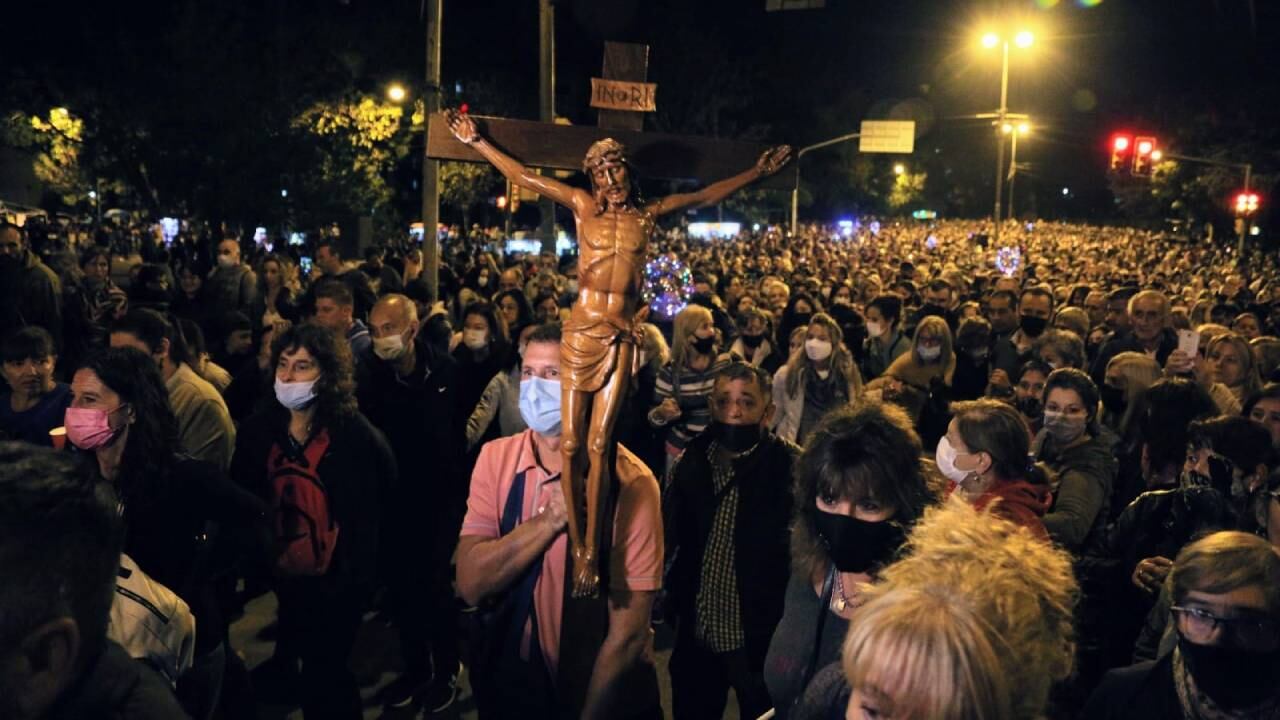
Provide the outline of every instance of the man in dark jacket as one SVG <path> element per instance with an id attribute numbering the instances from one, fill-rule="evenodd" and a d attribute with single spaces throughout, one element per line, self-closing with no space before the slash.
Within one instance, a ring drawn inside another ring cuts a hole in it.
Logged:
<path id="1" fill-rule="evenodd" d="M 377 301 L 370 314 L 373 355 L 369 362 L 366 410 L 372 422 L 384 430 L 404 479 L 384 511 L 383 553 L 380 562 L 390 593 L 393 618 L 399 632 L 405 674 L 383 690 L 383 701 L 388 707 L 402 707 L 420 699 L 432 713 L 448 707 L 454 699 L 459 663 L 456 608 L 449 570 L 465 510 L 467 487 L 461 468 L 462 433 L 455 416 L 456 366 L 452 357 L 421 340 L 416 306 L 406 295 L 390 294 Z"/>
<path id="2" fill-rule="evenodd" d="M 1247 533 L 1227 531 L 1214 533 L 1185 547 L 1179 554 L 1168 579 L 1172 599 L 1171 614 L 1178 638 L 1175 649 L 1160 659 L 1109 672 L 1091 698 L 1082 716 L 1092 720 L 1162 718 L 1271 718 L 1280 713 L 1280 551 L 1268 541 Z"/>
<path id="3" fill-rule="evenodd" d="M 61 284 L 57 276 L 29 247 L 23 229 L 11 223 L 0 221 L 0 336 L 6 336 L 14 330 L 33 325 L 44 328 L 53 337 L 56 349 L 62 348 Z"/>
<path id="4" fill-rule="evenodd" d="M 233 237 L 222 240 L 218 245 L 217 266 L 203 285 L 203 293 L 207 306 L 204 310 L 207 317 L 221 317 L 229 313 L 238 312 L 248 313 L 256 298 L 258 291 L 256 275 L 242 262 L 239 241 Z"/>
<path id="5" fill-rule="evenodd" d="M 721 717 L 729 688 L 733 688 L 744 717 L 758 717 L 772 706 L 763 681 L 763 664 L 773 632 L 782 615 L 789 569 L 788 525 L 791 518 L 791 469 L 800 449 L 766 430 L 772 414 L 771 384 L 762 370 L 743 363 L 732 363 L 718 373 L 710 399 L 714 423 L 689 445 L 674 467 L 664 511 L 668 556 L 675 558 L 669 573 L 668 606 L 677 620 L 677 636 L 671 667 L 674 718 Z"/>
<path id="6" fill-rule="evenodd" d="M 1136 294 L 1129 300 L 1127 316 L 1130 327 L 1128 332 L 1118 332 L 1112 338 L 1102 345 L 1089 373 L 1097 385 L 1103 385 L 1107 366 L 1112 358 L 1122 352 L 1132 351 L 1151 355 L 1163 367 L 1169 356 L 1177 347 L 1177 336 L 1169 326 L 1170 301 L 1163 293 L 1153 290 L 1146 290 Z"/>
<path id="7" fill-rule="evenodd" d="M 0 718 L 11 720 L 163 720 L 187 718 L 160 675 L 129 656 L 106 636 L 123 538 L 117 498 L 108 485 L 97 485 L 83 475 L 66 455 L 20 443 L 4 443 L 0 445 L 0 578 L 0 700 Z"/>

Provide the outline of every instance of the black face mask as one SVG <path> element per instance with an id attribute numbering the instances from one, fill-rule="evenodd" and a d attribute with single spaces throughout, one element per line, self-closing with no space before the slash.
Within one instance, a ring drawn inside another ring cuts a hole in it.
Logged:
<path id="1" fill-rule="evenodd" d="M 707 430 L 718 444 L 730 452 L 739 453 L 747 451 L 757 444 L 761 438 L 762 428 L 759 424 L 745 425 L 732 425 L 714 420 Z"/>
<path id="2" fill-rule="evenodd" d="M 1210 646 L 1194 644 L 1181 637 L 1178 648 L 1197 687 L 1224 709 L 1243 709 L 1261 702 L 1274 694 L 1280 679 L 1280 650 L 1258 652 L 1227 646 Z"/>
<path id="3" fill-rule="evenodd" d="M 859 573 L 872 571 L 889 563 L 905 541 L 906 535 L 901 527 L 891 521 L 873 522 L 863 521 L 846 515 L 831 513 L 819 510 L 815 518 L 815 525 L 833 563 L 842 572 Z"/>
<path id="4" fill-rule="evenodd" d="M 1038 337 L 1043 333 L 1048 324 L 1048 320 L 1044 318 L 1032 317 L 1023 314 L 1020 318 L 1020 326 L 1024 333 L 1031 337 Z"/>
<path id="5" fill-rule="evenodd" d="M 703 338 L 695 336 L 694 337 L 691 343 L 691 347 L 701 354 L 707 354 L 711 353 L 714 345 L 715 339 L 714 335 Z"/>
<path id="6" fill-rule="evenodd" d="M 1125 410 L 1127 404 L 1125 390 L 1104 384 L 1099 389 L 1102 402 L 1105 408 L 1110 412 L 1116 415 L 1122 414 Z"/>
<path id="7" fill-rule="evenodd" d="M 793 315 L 796 326 L 808 325 L 812 318 L 812 313 L 805 313 L 796 312 Z"/>
<path id="8" fill-rule="evenodd" d="M 744 347 L 752 349 L 758 348 L 763 342 L 765 338 L 763 334 L 755 335 L 747 335 L 745 334 L 740 336 L 744 346 Z"/>
<path id="9" fill-rule="evenodd" d="M 935 316 L 946 319 L 946 309 L 940 305 L 934 304 L 925 304 L 919 309 L 918 317 L 923 318 L 929 316 Z"/>
<path id="10" fill-rule="evenodd" d="M 1043 413 L 1043 406 L 1040 398 L 1032 396 L 1030 397 L 1020 397 L 1015 400 L 1015 406 L 1018 411 L 1026 417 L 1034 419 L 1041 417 Z"/>

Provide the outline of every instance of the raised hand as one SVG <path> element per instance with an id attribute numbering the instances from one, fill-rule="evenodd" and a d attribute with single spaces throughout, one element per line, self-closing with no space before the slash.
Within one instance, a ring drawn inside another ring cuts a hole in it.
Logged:
<path id="1" fill-rule="evenodd" d="M 763 176 L 768 176 L 777 172 L 791 160 L 792 148 L 788 145 L 782 145 L 771 148 L 763 153 L 758 160 L 756 164 L 757 171 Z"/>
<path id="2" fill-rule="evenodd" d="M 461 113 L 455 109 L 449 109 L 444 112 L 446 121 L 451 131 L 457 139 L 468 145 L 481 138 L 475 123 L 468 115 Z"/>

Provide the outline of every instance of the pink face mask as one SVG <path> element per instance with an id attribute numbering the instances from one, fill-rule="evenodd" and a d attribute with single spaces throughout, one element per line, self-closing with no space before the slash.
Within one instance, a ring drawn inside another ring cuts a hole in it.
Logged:
<path id="1" fill-rule="evenodd" d="M 117 431 L 111 429 L 109 419 L 110 411 L 92 408 L 80 408 L 70 407 L 66 410 L 64 423 L 66 427 L 67 436 L 71 443 L 81 450 L 95 450 L 108 444 L 117 436 Z"/>

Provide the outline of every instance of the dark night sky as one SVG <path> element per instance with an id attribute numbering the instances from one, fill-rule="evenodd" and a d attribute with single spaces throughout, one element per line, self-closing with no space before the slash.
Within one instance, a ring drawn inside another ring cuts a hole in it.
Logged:
<path id="1" fill-rule="evenodd" d="M 803 145 L 855 130 L 860 120 L 882 116 L 906 100 L 937 120 L 917 143 L 916 162 L 929 152 L 977 195 L 989 195 L 994 173 L 994 143 L 981 123 L 950 118 L 996 108 L 999 66 L 996 53 L 981 54 L 976 36 L 985 28 L 1025 21 L 1039 27 L 1034 51 L 1011 59 L 1010 110 L 1032 114 L 1037 130 L 1018 157 L 1033 164 L 1026 183 L 1047 199 L 1069 184 L 1078 197 L 1075 206 L 1044 209 L 1081 217 L 1109 207 L 1104 170 L 1107 136 L 1119 129 L 1152 131 L 1167 145 L 1191 154 L 1256 129 L 1280 128 L 1277 44 L 1266 42 L 1280 27 L 1280 3 L 1267 0 L 1103 0 L 1092 8 L 1079 4 L 1096 0 L 1014 0 L 964 3 L 957 0 L 829 0 L 823 10 L 767 13 L 764 0 L 557 0 L 557 110 L 577 124 L 595 122 L 586 98 L 590 77 L 600 70 L 602 41 L 610 38 L 651 44 L 650 79 L 658 82 L 659 123 L 678 130 L 708 133 L 707 120 L 694 118 L 705 96 L 719 109 L 713 132 L 732 137 L 753 130 L 765 140 Z M 25 4 L 10 16 L 11 31 L 0 49 L 13 92 L 58 99 L 57 82 L 95 83 L 93 73 L 143 72 L 208 93 L 214 107 L 224 92 L 227 113 L 256 112 L 244 104 L 281 102 L 282 117 L 307 98 L 341 86 L 336 76 L 372 92 L 392 78 L 413 82 L 423 71 L 421 0 L 238 0 L 221 8 L 207 0 L 147 1 L 113 5 L 76 0 Z M 475 112 L 535 117 L 537 107 L 537 0 L 445 0 L 443 73 L 447 88 L 460 81 Z M 184 19 L 233 15 L 234 22 L 209 28 L 200 48 L 167 66 L 166 48 L 155 40 Z M 231 53 L 246 64 L 234 78 L 218 75 L 218 62 L 198 62 L 210 53 Z M 818 209 L 836 213 L 843 198 L 819 198 Z"/>

